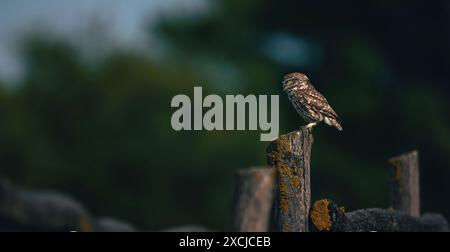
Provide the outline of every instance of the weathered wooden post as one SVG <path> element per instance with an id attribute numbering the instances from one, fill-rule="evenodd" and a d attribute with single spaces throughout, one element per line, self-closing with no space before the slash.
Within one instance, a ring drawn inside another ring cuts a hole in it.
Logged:
<path id="1" fill-rule="evenodd" d="M 233 201 L 231 220 L 231 230 L 238 232 L 267 232 L 268 230 L 271 208 L 272 208 L 274 176 L 274 169 L 270 167 L 257 167 L 238 171 L 235 178 L 235 187 Z"/>
<path id="2" fill-rule="evenodd" d="M 391 158 L 388 162 L 390 167 L 388 170 L 389 196 L 389 205 L 395 209 L 416 217 L 420 216 L 420 206 L 419 173 L 418 151 L 414 151 L 402 155 Z"/>
<path id="3" fill-rule="evenodd" d="M 427 213 L 419 217 L 414 217 L 404 212 L 391 209 L 369 208 L 371 209 L 361 209 L 350 212 L 346 212 L 340 207 L 332 201 L 328 199 L 323 199 L 315 202 L 310 212 L 311 228 L 312 231 L 330 232 L 368 232 L 372 231 L 383 232 L 449 232 L 449 227 L 448 222 L 442 214 L 431 213 Z"/>
<path id="4" fill-rule="evenodd" d="M 311 199 L 310 180 L 310 160 L 313 137 L 310 129 L 303 127 L 300 129 L 281 136 L 269 145 L 267 151 L 267 156 L 268 164 L 274 167 L 276 172 L 275 193 L 275 213 L 276 231 L 287 232 L 308 232 L 308 217 Z"/>

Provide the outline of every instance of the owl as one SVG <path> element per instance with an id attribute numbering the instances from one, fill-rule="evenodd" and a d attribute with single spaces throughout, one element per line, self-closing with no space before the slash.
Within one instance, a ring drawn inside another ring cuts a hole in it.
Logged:
<path id="1" fill-rule="evenodd" d="M 339 121 L 337 114 L 328 103 L 325 97 L 314 88 L 307 76 L 301 73 L 296 72 L 284 75 L 283 84 L 283 89 L 287 94 L 289 99 L 300 116 L 308 123 L 307 128 L 312 128 L 319 122 L 323 121 L 327 124 L 336 128 L 341 131 L 343 129 Z"/>

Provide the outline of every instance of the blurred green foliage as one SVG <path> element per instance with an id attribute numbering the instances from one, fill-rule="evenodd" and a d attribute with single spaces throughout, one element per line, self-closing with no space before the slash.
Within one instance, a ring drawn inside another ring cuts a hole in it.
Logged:
<path id="1" fill-rule="evenodd" d="M 332 105 L 342 118 L 344 129 L 342 133 L 322 125 L 316 128 L 312 164 L 313 201 L 323 197 L 331 198 L 350 209 L 369 207 L 386 207 L 386 160 L 390 157 L 412 149 L 419 149 L 421 162 L 422 195 L 424 210 L 438 211 L 450 216 L 450 203 L 439 199 L 449 194 L 450 112 L 448 97 L 448 73 L 442 72 L 448 62 L 442 59 L 441 53 L 448 52 L 450 45 L 438 43 L 439 48 L 429 54 L 420 52 L 420 48 L 431 46 L 445 33 L 429 33 L 430 29 L 410 32 L 408 27 L 418 27 L 431 16 L 444 15 L 435 8 L 425 9 L 416 1 L 405 7 L 394 2 L 354 4 L 340 3 L 308 3 L 289 1 L 214 1 L 214 8 L 207 16 L 164 19 L 157 27 L 156 34 L 165 44 L 166 51 L 162 59 L 127 50 L 117 50 L 100 59 L 89 61 L 67 41 L 32 36 L 24 43 L 26 68 L 23 81 L 14 87 L 0 86 L 0 145 L 1 175 L 29 188 L 53 188 L 74 195 L 96 214 L 124 218 L 145 229 L 156 229 L 185 224 L 199 224 L 220 230 L 225 228 L 229 217 L 233 175 L 237 169 L 265 164 L 265 150 L 267 143 L 259 141 L 259 132 L 194 132 L 176 132 L 171 129 L 170 118 L 174 109 L 170 108 L 171 98 L 178 93 L 192 94 L 194 86 L 203 85 L 205 94 L 281 94 L 280 115 L 281 134 L 295 129 L 304 123 L 297 115 L 280 89 L 282 75 L 293 70 L 307 73 L 317 89 L 325 94 Z M 285 36 L 310 54 L 311 61 L 295 64 L 272 55 L 278 38 Z M 414 53 L 416 62 L 412 62 L 408 52 Z M 429 35 L 429 40 L 424 42 L 419 36 Z"/>

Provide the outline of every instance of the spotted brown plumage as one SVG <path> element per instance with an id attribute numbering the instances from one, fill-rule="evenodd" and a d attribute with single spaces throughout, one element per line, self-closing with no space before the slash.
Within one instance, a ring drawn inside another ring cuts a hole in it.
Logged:
<path id="1" fill-rule="evenodd" d="M 312 127 L 322 121 L 331 126 L 335 127 L 339 130 L 343 129 L 340 124 L 338 115 L 328 103 L 325 97 L 314 88 L 310 82 L 307 76 L 301 73 L 296 72 L 285 75 L 283 81 L 283 89 L 287 94 L 289 99 L 298 113 L 308 123 L 307 127 Z"/>

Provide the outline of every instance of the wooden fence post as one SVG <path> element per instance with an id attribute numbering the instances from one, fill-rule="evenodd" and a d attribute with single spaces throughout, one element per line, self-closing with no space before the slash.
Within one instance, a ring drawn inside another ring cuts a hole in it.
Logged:
<path id="1" fill-rule="evenodd" d="M 312 231 L 329 232 L 369 232 L 373 231 L 380 232 L 449 232 L 449 227 L 448 222 L 442 214 L 430 213 L 426 213 L 419 217 L 414 217 L 404 212 L 390 209 L 371 208 L 367 209 L 361 209 L 350 212 L 346 212 L 340 207 L 332 201 L 328 199 L 323 199 L 315 202 L 310 212 L 310 227 Z"/>
<path id="2" fill-rule="evenodd" d="M 281 136 L 270 144 L 267 150 L 267 156 L 268 164 L 274 167 L 276 172 L 275 192 L 275 213 L 276 231 L 287 232 L 308 232 L 308 218 L 311 198 L 310 181 L 310 160 L 313 137 L 310 129 L 303 127 L 300 129 Z"/>
<path id="3" fill-rule="evenodd" d="M 402 211 L 412 216 L 419 217 L 420 213 L 419 167 L 418 154 L 416 150 L 402 155 L 391 158 L 388 162 L 390 166 L 388 170 L 389 196 L 389 205 L 396 210 Z"/>
<path id="4" fill-rule="evenodd" d="M 270 212 L 273 205 L 272 201 L 273 199 L 274 169 L 268 167 L 262 167 L 258 168 L 254 168 L 238 171 L 235 178 L 235 187 L 232 206 L 231 225 L 231 230 L 238 232 L 267 232 L 268 230 L 270 216 Z"/>

